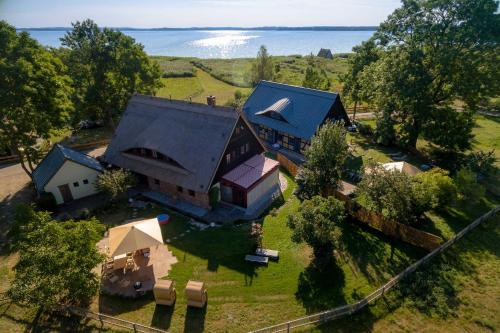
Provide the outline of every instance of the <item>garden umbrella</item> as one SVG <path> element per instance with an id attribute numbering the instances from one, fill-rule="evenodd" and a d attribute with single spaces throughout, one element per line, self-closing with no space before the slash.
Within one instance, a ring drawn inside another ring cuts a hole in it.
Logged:
<path id="1" fill-rule="evenodd" d="M 111 257 L 138 250 L 147 248 L 161 244 L 164 244 L 160 227 L 156 218 L 152 219 L 137 221 L 116 227 L 109 230 L 109 253 Z"/>

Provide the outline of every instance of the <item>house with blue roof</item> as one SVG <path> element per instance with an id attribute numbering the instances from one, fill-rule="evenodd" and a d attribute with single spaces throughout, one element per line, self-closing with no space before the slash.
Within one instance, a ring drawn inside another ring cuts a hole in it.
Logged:
<path id="1" fill-rule="evenodd" d="M 46 192 L 52 193 L 58 205 L 67 202 L 89 196 L 97 193 L 95 182 L 99 174 L 103 171 L 103 167 L 95 158 L 61 145 L 57 143 L 36 167 L 32 174 L 33 181 L 36 189 L 39 194 Z"/>
<path id="2" fill-rule="evenodd" d="M 333 121 L 343 121 L 346 126 L 351 124 L 338 94 L 334 93 L 267 81 L 261 81 L 243 106 L 243 112 L 248 120 L 253 126 L 259 137 L 263 141 L 271 148 L 293 152 L 302 155 L 309 145 L 311 139 L 319 128 L 329 119 Z"/>

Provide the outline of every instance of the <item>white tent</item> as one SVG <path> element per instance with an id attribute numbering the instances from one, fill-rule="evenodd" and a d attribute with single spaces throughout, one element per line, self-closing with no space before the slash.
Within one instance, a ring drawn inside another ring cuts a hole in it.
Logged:
<path id="1" fill-rule="evenodd" d="M 147 248 L 161 244 L 163 244 L 163 240 L 160 226 L 156 218 L 147 220 L 137 221 L 116 227 L 109 230 L 109 255 L 112 257 L 137 250 Z"/>

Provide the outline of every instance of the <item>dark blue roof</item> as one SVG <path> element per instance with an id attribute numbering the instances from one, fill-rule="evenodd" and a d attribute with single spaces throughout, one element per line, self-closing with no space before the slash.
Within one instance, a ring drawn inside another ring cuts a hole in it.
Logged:
<path id="1" fill-rule="evenodd" d="M 66 160 L 69 160 L 82 165 L 100 171 L 104 170 L 101 165 L 96 159 L 85 154 L 71 149 L 58 144 L 57 143 L 38 165 L 33 172 L 33 180 L 38 191 L 43 191 L 45 186 L 60 168 Z"/>
<path id="2" fill-rule="evenodd" d="M 261 81 L 257 86 L 244 105 L 243 110 L 248 120 L 252 123 L 261 125 L 290 134 L 294 136 L 308 140 L 313 136 L 318 128 L 322 124 L 339 95 L 334 93 L 278 83 L 266 81 Z"/>

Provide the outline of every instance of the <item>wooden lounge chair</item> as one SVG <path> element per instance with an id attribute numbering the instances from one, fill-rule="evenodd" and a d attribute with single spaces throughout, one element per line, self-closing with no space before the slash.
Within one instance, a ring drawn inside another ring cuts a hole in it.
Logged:
<path id="1" fill-rule="evenodd" d="M 278 260 L 279 258 L 279 251 L 275 250 L 265 249 L 261 248 L 257 248 L 255 253 L 258 257 L 259 256 L 267 257 L 273 260 Z"/>
<path id="2" fill-rule="evenodd" d="M 207 299 L 207 292 L 203 282 L 193 281 L 194 280 L 189 280 L 186 286 L 185 292 L 186 296 L 186 302 L 188 306 L 202 308 L 206 305 Z"/>
<path id="3" fill-rule="evenodd" d="M 268 264 L 269 258 L 267 257 L 255 255 L 246 255 L 245 258 L 246 261 L 262 264 Z"/>
<path id="4" fill-rule="evenodd" d="M 176 290 L 174 286 L 174 282 L 170 280 L 157 280 L 154 286 L 153 291 L 156 303 L 157 304 L 170 306 L 174 304 L 176 300 Z"/>

